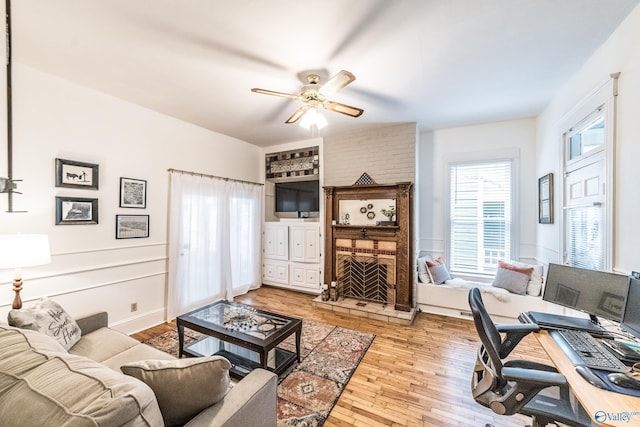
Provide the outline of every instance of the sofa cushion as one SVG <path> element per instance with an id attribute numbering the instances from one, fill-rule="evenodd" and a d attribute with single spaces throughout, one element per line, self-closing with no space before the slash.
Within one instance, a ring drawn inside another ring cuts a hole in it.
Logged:
<path id="1" fill-rule="evenodd" d="M 25 329 L 29 329 L 37 331 L 54 338 L 68 351 L 81 337 L 81 331 L 74 319 L 57 303 L 47 298 L 42 298 L 28 308 L 17 310 L 11 310 L 8 315 L 8 321 L 10 325 Z"/>
<path id="2" fill-rule="evenodd" d="M 504 268 L 498 268 L 495 276 L 492 285 L 496 287 L 505 289 L 515 294 L 521 295 L 525 295 L 530 276 L 515 270 Z"/>
<path id="3" fill-rule="evenodd" d="M 163 416 L 167 426 L 182 425 L 201 411 L 222 399 L 228 391 L 230 380 L 229 376 L 230 362 L 222 356 L 208 356 L 208 357 L 177 359 L 171 361 L 165 360 L 149 360 L 128 364 L 121 367 L 122 372 L 140 379 L 152 388 L 157 398 Z"/>
<path id="4" fill-rule="evenodd" d="M 98 362 L 102 362 L 111 358 L 139 344 L 140 342 L 123 333 L 113 329 L 107 328 L 101 328 L 83 336 L 81 340 L 76 343 L 69 351 L 69 353 L 87 357 Z"/>
<path id="5" fill-rule="evenodd" d="M 46 340 L 33 339 L 32 333 L 0 325 L 0 347 L 3 353 L 0 362 L 0 408 L 3 426 L 47 425 L 71 425 L 76 426 L 119 425 L 137 426 L 162 425 L 162 416 L 152 390 L 144 383 L 116 372 L 89 359 L 72 355 L 58 349 L 46 350 Z"/>

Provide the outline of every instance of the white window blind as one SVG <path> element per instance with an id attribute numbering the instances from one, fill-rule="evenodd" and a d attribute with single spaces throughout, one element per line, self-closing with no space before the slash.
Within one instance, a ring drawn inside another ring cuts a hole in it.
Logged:
<path id="1" fill-rule="evenodd" d="M 513 210 L 512 201 L 512 161 L 507 160 L 490 162 L 450 164 L 450 223 L 449 262 L 451 271 L 468 274 L 494 274 L 499 260 L 507 260 L 511 258 L 511 230 Z"/>
<path id="2" fill-rule="evenodd" d="M 567 261 L 568 265 L 589 269 L 598 270 L 605 270 L 604 249 L 602 231 L 603 231 L 602 216 L 603 210 L 600 205 L 571 208 L 567 209 L 566 215 L 567 221 Z"/>

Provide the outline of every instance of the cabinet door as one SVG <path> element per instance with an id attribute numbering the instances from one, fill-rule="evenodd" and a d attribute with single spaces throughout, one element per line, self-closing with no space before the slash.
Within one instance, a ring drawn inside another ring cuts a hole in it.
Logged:
<path id="1" fill-rule="evenodd" d="M 320 241 L 319 228 L 315 226 L 311 227 L 293 226 L 291 228 L 291 260 L 298 262 L 309 262 L 316 263 L 320 261 L 320 254 L 319 245 Z"/>
<path id="2" fill-rule="evenodd" d="M 285 225 L 266 224 L 265 227 L 263 237 L 263 252 L 265 258 L 288 260 L 288 227 Z"/>
<path id="3" fill-rule="evenodd" d="M 263 264 L 263 268 L 262 275 L 263 283 L 270 284 L 289 284 L 289 268 L 288 263 L 280 261 L 264 260 Z"/>
<path id="4" fill-rule="evenodd" d="M 320 270 L 318 265 L 291 263 L 291 283 L 293 286 L 306 288 L 318 291 L 320 287 L 319 279 L 320 275 Z"/>

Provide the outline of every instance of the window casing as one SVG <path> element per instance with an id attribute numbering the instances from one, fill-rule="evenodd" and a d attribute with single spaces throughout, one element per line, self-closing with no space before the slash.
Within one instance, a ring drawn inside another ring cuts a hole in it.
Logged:
<path id="1" fill-rule="evenodd" d="M 513 194 L 514 185 L 513 160 L 491 160 L 478 162 L 451 163 L 449 167 L 450 179 L 450 195 L 449 212 L 450 216 L 449 249 L 449 264 L 452 272 L 470 275 L 491 275 L 495 274 L 499 260 L 512 259 L 513 237 L 512 231 L 514 211 Z"/>

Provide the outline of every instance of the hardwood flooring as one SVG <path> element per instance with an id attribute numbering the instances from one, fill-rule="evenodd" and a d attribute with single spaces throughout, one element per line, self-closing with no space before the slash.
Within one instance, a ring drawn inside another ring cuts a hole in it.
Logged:
<path id="1" fill-rule="evenodd" d="M 471 375 L 479 342 L 472 321 L 418 312 L 414 324 L 410 326 L 393 325 L 360 317 L 338 313 L 311 306 L 314 296 L 271 287 L 263 287 L 235 299 L 248 305 L 305 319 L 311 319 L 347 328 L 374 333 L 376 337 L 324 425 L 328 427 L 359 426 L 365 427 L 388 426 L 442 426 L 476 427 L 491 423 L 498 427 L 523 426 L 531 420 L 522 416 L 500 416 L 476 403 L 471 396 L 470 387 Z M 544 351 L 533 337 L 526 337 L 512 355 L 551 364 Z M 155 326 L 132 336 L 137 339 L 145 340 L 175 327 L 175 322 Z"/>

